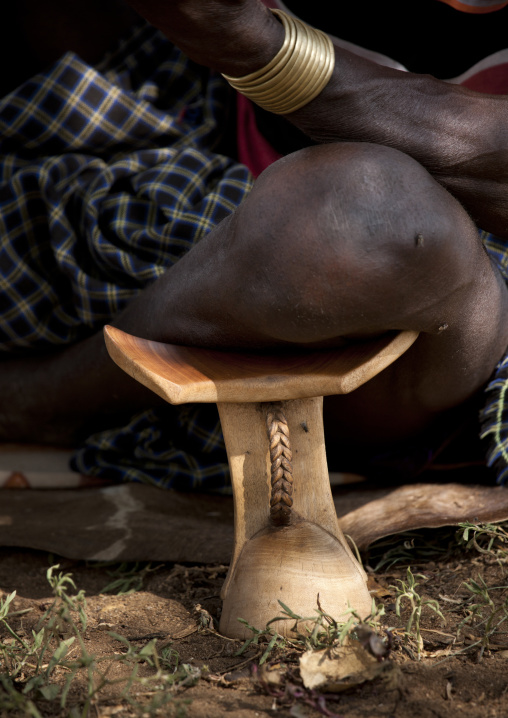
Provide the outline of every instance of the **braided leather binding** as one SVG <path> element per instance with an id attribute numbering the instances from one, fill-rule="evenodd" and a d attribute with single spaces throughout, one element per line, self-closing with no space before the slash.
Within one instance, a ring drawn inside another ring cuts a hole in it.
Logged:
<path id="1" fill-rule="evenodd" d="M 292 464 L 291 466 L 292 455 L 289 438 L 289 428 L 280 401 L 269 405 L 266 418 L 267 431 L 270 443 L 271 481 L 270 516 L 273 523 L 277 526 L 281 526 L 290 524 L 291 515 L 293 486 Z"/>

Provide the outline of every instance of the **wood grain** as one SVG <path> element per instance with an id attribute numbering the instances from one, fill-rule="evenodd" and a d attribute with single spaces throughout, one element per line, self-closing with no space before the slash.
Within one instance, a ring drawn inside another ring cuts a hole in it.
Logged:
<path id="1" fill-rule="evenodd" d="M 229 460 L 234 498 L 235 541 L 229 571 L 221 593 L 224 602 L 219 630 L 230 637 L 246 638 L 250 631 L 236 619 L 240 616 L 260 629 L 280 611 L 278 599 L 285 602 L 301 615 L 313 616 L 317 605 L 317 593 L 334 616 L 342 616 L 350 604 L 364 617 L 371 611 L 371 601 L 364 572 L 353 555 L 339 527 L 329 482 L 323 434 L 322 397 L 282 401 L 282 409 L 286 417 L 293 449 L 292 470 L 294 481 L 293 507 L 290 526 L 276 527 L 271 524 L 269 509 L 270 487 L 270 458 L 266 416 L 271 404 L 248 402 L 241 404 L 218 403 L 218 407 Z M 290 624 L 281 622 L 276 629 L 285 635 L 290 631 Z"/>
<path id="2" fill-rule="evenodd" d="M 113 360 L 127 373 L 170 403 L 179 404 L 190 402 L 212 403 L 217 402 L 246 402 L 273 401 L 348 393 L 360 386 L 392 363 L 410 347 L 419 335 L 415 332 L 403 332 L 389 335 L 372 341 L 353 344 L 343 348 L 323 351 L 281 353 L 266 355 L 250 353 L 228 352 L 160 343 L 135 337 L 111 326 L 106 326 L 104 330 L 106 345 Z"/>
<path id="3" fill-rule="evenodd" d="M 344 533 L 351 535 L 360 549 L 366 548 L 376 540 L 390 535 L 422 528 L 437 528 L 467 522 L 475 523 L 508 521 L 508 487 L 480 486 L 451 483 L 442 485 L 436 484 L 418 484 L 406 485 L 390 489 L 379 489 L 378 493 L 384 494 L 345 514 L 338 520 Z"/>

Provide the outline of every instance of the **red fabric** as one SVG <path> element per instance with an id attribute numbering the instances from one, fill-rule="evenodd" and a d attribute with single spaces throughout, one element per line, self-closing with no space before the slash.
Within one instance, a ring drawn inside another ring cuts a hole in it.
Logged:
<path id="1" fill-rule="evenodd" d="M 264 137 L 259 131 L 257 127 L 252 103 L 241 94 L 237 93 L 237 146 L 238 158 L 241 163 L 247 166 L 255 178 L 272 163 L 282 157 Z M 278 8 L 277 0 L 261 0 L 268 8 Z"/>
<path id="2" fill-rule="evenodd" d="M 476 4 L 470 0 L 440 0 L 455 9 L 464 12 L 475 14 L 483 14 L 493 12 L 503 8 L 508 4 L 508 0 L 503 0 L 500 2 L 496 2 L 492 0 L 483 4 Z"/>
<path id="3" fill-rule="evenodd" d="M 258 177 L 261 172 L 272 163 L 282 157 L 263 136 L 259 131 L 257 127 L 252 103 L 242 95 L 237 92 L 237 144 L 238 158 L 240 162 L 248 167 L 254 177 Z"/>
<path id="4" fill-rule="evenodd" d="M 508 62 L 503 64 L 495 65 L 478 72 L 461 83 L 461 85 L 475 91 L 490 94 L 498 94 L 503 95 L 508 94 Z"/>

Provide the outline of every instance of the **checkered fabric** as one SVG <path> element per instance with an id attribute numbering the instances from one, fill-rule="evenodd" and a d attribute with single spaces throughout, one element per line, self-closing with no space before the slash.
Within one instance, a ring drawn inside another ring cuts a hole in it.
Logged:
<path id="1" fill-rule="evenodd" d="M 144 287 L 155 280 L 241 202 L 252 186 L 250 171 L 219 151 L 230 106 L 230 89 L 220 77 L 191 62 L 153 28 L 143 25 L 98 67 L 89 66 L 71 52 L 43 74 L 37 75 L 0 101 L 0 351 L 12 353 L 70 344 L 99 330 Z M 72 466 L 83 473 L 125 480 L 141 480 L 167 486 L 221 490 L 227 483 L 227 467 L 216 407 L 188 406 L 139 414 L 125 427 L 92 436 L 77 453 Z"/>
<path id="2" fill-rule="evenodd" d="M 480 438 L 488 440 L 487 457 L 487 465 L 495 470 L 497 477 L 497 482 L 504 485 L 508 485 L 508 351 L 497 366 L 494 375 L 486 388 L 486 403 L 480 414 L 481 431 Z M 508 282 L 508 247 L 507 242 L 487 233 L 482 233 L 482 240 L 487 251 L 498 267 L 504 279 Z"/>

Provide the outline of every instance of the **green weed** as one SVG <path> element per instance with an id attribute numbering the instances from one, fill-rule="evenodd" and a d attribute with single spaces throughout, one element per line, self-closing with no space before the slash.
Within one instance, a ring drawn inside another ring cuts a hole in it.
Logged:
<path id="1" fill-rule="evenodd" d="M 38 718 L 48 710 L 44 707 L 49 702 L 64 715 L 74 718 L 87 718 L 106 690 L 109 700 L 112 694 L 129 705 L 132 711 L 140 715 L 154 715 L 165 705 L 165 715 L 184 716 L 185 703 L 173 700 L 175 692 L 200 680 L 203 669 L 180 663 L 177 651 L 167 646 L 159 656 L 155 639 L 139 649 L 119 634 L 109 633 L 120 645 L 123 650 L 99 657 L 89 654 L 83 638 L 87 627 L 85 592 L 78 591 L 70 573 L 57 573 L 58 564 L 47 571 L 47 579 L 53 593 L 53 599 L 36 628 L 28 639 L 21 638 L 11 626 L 12 619 L 27 611 L 11 611 L 15 591 L 0 601 L 0 625 L 6 629 L 9 637 L 0 643 L 0 710 Z M 83 698 L 79 704 L 70 700 L 71 689 L 77 685 Z M 111 677 L 115 665 L 123 668 L 120 677 Z"/>
<path id="2" fill-rule="evenodd" d="M 450 529 L 443 529 L 438 533 L 434 531 L 407 532 L 376 541 L 368 550 L 369 565 L 375 573 L 388 571 L 394 566 L 401 564 L 412 565 L 430 560 L 441 560 L 451 550 L 454 534 Z"/>
<path id="3" fill-rule="evenodd" d="M 415 637 L 417 648 L 417 658 L 420 660 L 423 647 L 423 639 L 421 635 L 421 616 L 423 608 L 428 608 L 441 618 L 445 623 L 445 619 L 440 609 L 438 601 L 434 599 L 423 599 L 416 589 L 419 584 L 416 580 L 417 578 L 426 579 L 425 575 L 419 574 L 413 574 L 410 567 L 408 567 L 406 576 L 407 580 L 397 579 L 399 586 L 390 586 L 396 590 L 396 600 L 395 605 L 397 617 L 401 617 L 401 605 L 402 601 L 408 601 L 410 609 L 410 614 L 405 629 L 405 638 L 406 644 L 411 638 Z"/>
<path id="4" fill-rule="evenodd" d="M 105 587 L 101 589 L 100 593 L 112 593 L 116 595 L 128 595 L 138 591 L 142 590 L 144 581 L 148 574 L 152 573 L 162 568 L 162 564 L 154 566 L 150 563 L 140 562 L 120 562 L 109 561 L 107 562 L 95 562 L 89 565 L 95 568 L 110 568 L 107 572 L 112 579 Z"/>
<path id="5" fill-rule="evenodd" d="M 457 533 L 457 542 L 468 550 L 475 550 L 482 555 L 493 558 L 500 563 L 506 562 L 508 558 L 508 523 L 494 524 L 490 523 L 484 524 L 475 524 L 468 522 L 460 523 Z"/>
<path id="6" fill-rule="evenodd" d="M 315 616 L 305 617 L 298 614 L 281 601 L 278 602 L 282 610 L 281 614 L 270 620 L 264 629 L 257 629 L 241 618 L 237 619 L 246 626 L 252 633 L 235 655 L 242 655 L 249 647 L 256 646 L 263 642 L 268 644 L 259 661 L 259 665 L 265 663 L 276 648 L 283 649 L 291 648 L 300 651 L 313 650 L 317 651 L 341 645 L 349 638 L 357 638 L 356 634 L 357 630 L 367 628 L 377 630 L 379 626 L 379 620 L 384 614 L 384 607 L 372 601 L 372 610 L 370 616 L 362 620 L 355 610 L 351 608 L 345 614 L 349 616 L 345 621 L 338 621 L 321 609 L 319 598 Z M 280 621 L 292 621 L 291 638 L 283 637 L 272 628 L 272 624 Z"/>
<path id="7" fill-rule="evenodd" d="M 467 606 L 467 615 L 457 628 L 457 636 L 466 624 L 478 628 L 483 626 L 483 635 L 475 642 L 468 646 L 468 650 L 476 646 L 480 647 L 478 659 L 482 658 L 484 652 L 489 646 L 490 639 L 508 619 L 508 596 L 500 603 L 496 604 L 490 594 L 491 591 L 501 590 L 508 591 L 508 585 L 489 587 L 480 575 L 477 580 L 471 579 L 463 584 L 471 593 L 471 599 Z"/>

